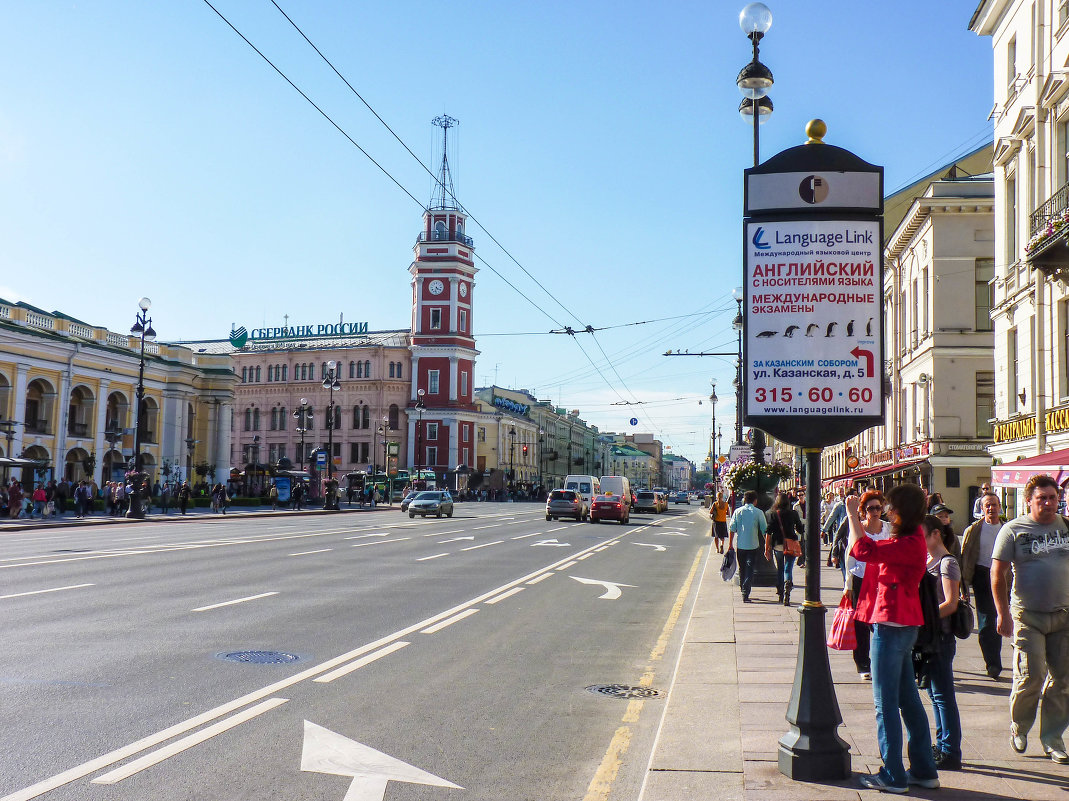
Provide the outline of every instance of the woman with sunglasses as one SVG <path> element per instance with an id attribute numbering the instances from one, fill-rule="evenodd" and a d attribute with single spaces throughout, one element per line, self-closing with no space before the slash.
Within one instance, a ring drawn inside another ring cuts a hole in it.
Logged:
<path id="1" fill-rule="evenodd" d="M 879 491 L 867 490 L 860 498 L 860 521 L 862 529 L 873 541 L 883 541 L 889 539 L 892 534 L 891 524 L 881 518 L 884 507 L 884 497 Z M 863 680 L 871 680 L 870 639 L 871 625 L 855 618 L 855 630 L 857 641 L 857 647 L 853 652 L 853 657 L 858 674 Z M 850 593 L 853 606 L 857 608 L 867 563 L 846 555 L 846 585 L 843 590 Z"/>
<path id="2" fill-rule="evenodd" d="M 916 685 L 912 663 L 912 649 L 924 619 L 918 590 L 928 559 L 928 552 L 921 524 L 926 514 L 926 496 L 918 485 L 902 484 L 891 488 L 886 497 L 888 514 L 892 527 L 891 538 L 881 541 L 875 541 L 861 525 L 860 499 L 847 498 L 850 539 L 849 555 L 867 563 L 856 611 L 856 618 L 873 626 L 870 654 L 878 742 L 883 766 L 876 774 L 861 776 L 860 782 L 866 788 L 897 794 L 908 793 L 910 784 L 932 789 L 939 787 L 928 719 Z M 904 768 L 902 749 L 903 723 L 908 734 L 909 771 Z"/>

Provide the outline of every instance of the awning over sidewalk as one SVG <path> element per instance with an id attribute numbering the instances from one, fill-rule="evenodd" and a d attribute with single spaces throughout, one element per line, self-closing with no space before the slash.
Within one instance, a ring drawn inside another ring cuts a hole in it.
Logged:
<path id="1" fill-rule="evenodd" d="M 1064 449 L 992 467 L 992 481 L 996 486 L 1007 487 L 1024 487 L 1031 477 L 1043 474 L 1050 475 L 1060 485 L 1069 480 L 1069 449 Z"/>

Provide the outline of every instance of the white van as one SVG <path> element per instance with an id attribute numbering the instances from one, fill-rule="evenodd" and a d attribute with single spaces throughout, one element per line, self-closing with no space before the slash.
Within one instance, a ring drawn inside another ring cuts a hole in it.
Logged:
<path id="1" fill-rule="evenodd" d="M 581 498 L 584 506 L 582 519 L 586 520 L 589 516 L 589 510 L 595 496 L 602 493 L 600 481 L 597 477 L 589 475 L 567 475 L 565 480 L 563 489 L 575 491 Z"/>
<path id="2" fill-rule="evenodd" d="M 631 488 L 628 477 L 623 476 L 602 476 L 600 480 L 600 494 L 609 494 L 620 497 L 625 508 L 629 510 L 632 500 Z"/>

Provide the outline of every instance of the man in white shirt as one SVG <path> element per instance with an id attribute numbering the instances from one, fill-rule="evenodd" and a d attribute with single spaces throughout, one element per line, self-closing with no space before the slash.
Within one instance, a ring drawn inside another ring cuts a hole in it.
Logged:
<path id="1" fill-rule="evenodd" d="M 991 592 L 990 573 L 992 553 L 996 537 L 1003 525 L 1000 518 L 1001 508 L 999 497 L 989 492 L 980 498 L 982 518 L 972 524 L 963 532 L 961 566 L 962 580 L 965 585 L 972 588 L 973 601 L 977 616 L 978 640 L 989 677 L 997 680 L 1003 669 L 1001 657 L 1002 638 L 996 630 L 997 617 L 995 604 Z"/>

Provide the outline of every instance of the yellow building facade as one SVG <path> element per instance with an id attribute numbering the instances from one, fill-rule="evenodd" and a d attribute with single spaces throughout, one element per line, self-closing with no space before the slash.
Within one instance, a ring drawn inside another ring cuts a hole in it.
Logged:
<path id="1" fill-rule="evenodd" d="M 9 459 L 7 472 L 27 483 L 92 478 L 98 485 L 121 476 L 133 461 L 141 338 L 89 324 L 57 312 L 49 313 L 25 303 L 0 301 L 0 464 Z M 224 480 L 230 467 L 229 459 L 235 379 L 230 356 L 197 354 L 186 348 L 154 342 L 145 342 L 145 397 L 140 428 L 144 469 L 154 480 L 189 480 L 197 464 L 214 466 L 219 480 Z M 21 460 L 34 461 L 34 466 L 23 466 Z"/>

